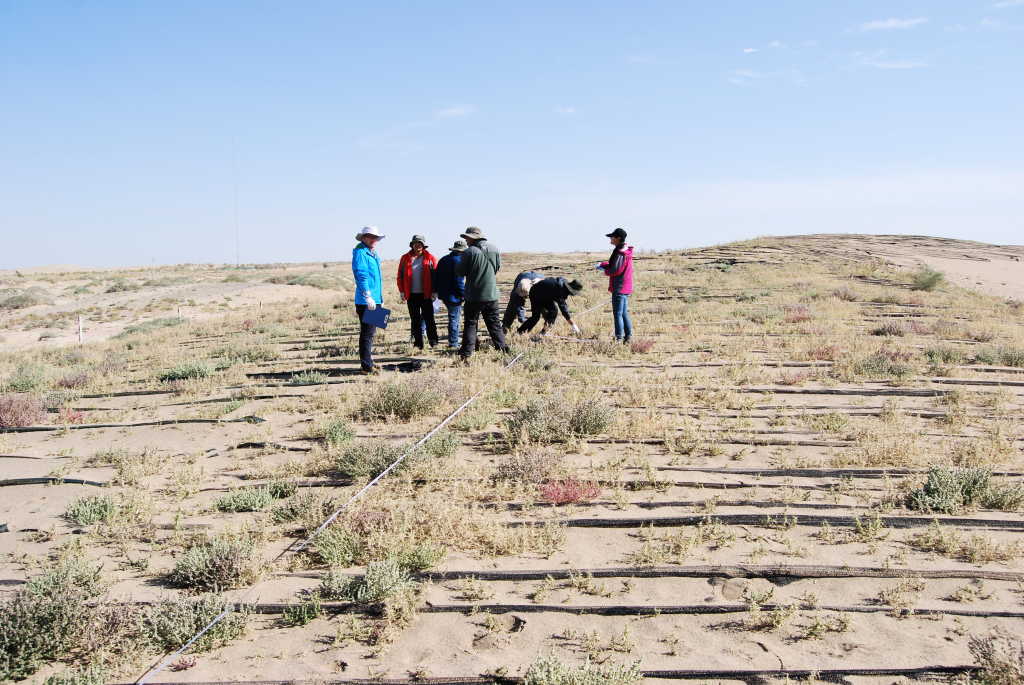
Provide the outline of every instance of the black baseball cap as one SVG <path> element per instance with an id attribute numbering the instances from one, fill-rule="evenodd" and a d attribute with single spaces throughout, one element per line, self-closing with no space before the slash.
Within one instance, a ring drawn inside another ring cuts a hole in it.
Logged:
<path id="1" fill-rule="evenodd" d="M 606 237 L 614 237 L 624 239 L 627 237 L 627 232 L 623 228 L 619 227 L 614 229 L 611 233 L 607 234 L 606 233 Z"/>

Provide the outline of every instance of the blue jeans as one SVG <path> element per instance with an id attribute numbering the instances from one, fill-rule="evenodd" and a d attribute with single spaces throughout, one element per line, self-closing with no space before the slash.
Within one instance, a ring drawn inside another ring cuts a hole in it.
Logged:
<path id="1" fill-rule="evenodd" d="M 616 340 L 627 340 L 631 339 L 633 331 L 632 324 L 628 310 L 628 304 L 629 294 L 612 294 L 612 305 L 614 321 L 614 334 Z"/>
<path id="2" fill-rule="evenodd" d="M 456 304 L 445 301 L 445 305 L 448 313 L 448 347 L 454 349 L 459 348 L 460 343 L 462 308 L 462 303 Z"/>

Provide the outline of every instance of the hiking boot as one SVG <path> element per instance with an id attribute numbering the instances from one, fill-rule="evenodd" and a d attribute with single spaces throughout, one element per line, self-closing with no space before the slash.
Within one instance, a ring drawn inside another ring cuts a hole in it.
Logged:
<path id="1" fill-rule="evenodd" d="M 362 375 L 378 375 L 381 373 L 379 367 L 374 366 L 368 369 L 362 367 L 359 372 Z"/>

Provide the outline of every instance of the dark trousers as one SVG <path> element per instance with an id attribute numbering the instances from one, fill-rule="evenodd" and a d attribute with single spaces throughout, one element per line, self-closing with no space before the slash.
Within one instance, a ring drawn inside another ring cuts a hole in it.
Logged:
<path id="1" fill-rule="evenodd" d="M 495 348 L 502 351 L 507 351 L 504 335 L 501 325 L 498 302 L 494 300 L 479 302 L 465 302 L 464 307 L 465 314 L 463 335 L 460 356 L 464 359 L 468 359 L 477 348 L 477 332 L 479 319 L 482 315 L 486 327 Z"/>
<path id="2" fill-rule="evenodd" d="M 374 369 L 374 362 L 372 358 L 372 349 L 376 329 L 375 325 L 363 323 L 362 318 L 363 314 L 367 309 L 366 305 L 355 304 L 358 319 L 360 323 L 359 344 L 359 353 L 362 370 L 368 371 Z"/>
<path id="3" fill-rule="evenodd" d="M 545 321 L 545 329 L 556 322 L 558 314 L 557 306 L 553 301 L 544 308 L 536 307 L 531 303 L 531 316 L 522 324 L 518 330 L 519 333 L 526 333 L 532 330 L 542 316 Z"/>
<path id="4" fill-rule="evenodd" d="M 527 300 L 513 291 L 511 294 L 503 316 L 502 325 L 503 329 L 507 332 L 511 327 L 513 320 L 517 320 L 520 324 L 526 320 L 525 305 Z"/>
<path id="5" fill-rule="evenodd" d="M 428 341 L 432 348 L 439 341 L 434 317 L 433 302 L 432 298 L 419 293 L 411 293 L 407 300 L 407 305 L 411 320 L 411 325 L 415 348 L 424 349 L 423 330 L 425 324 Z"/>

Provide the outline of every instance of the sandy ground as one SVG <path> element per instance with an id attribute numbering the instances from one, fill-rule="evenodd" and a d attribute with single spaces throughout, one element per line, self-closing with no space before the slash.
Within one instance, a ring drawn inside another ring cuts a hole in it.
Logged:
<path id="1" fill-rule="evenodd" d="M 727 525 L 730 540 L 702 541 L 684 559 L 665 561 L 664 566 L 804 565 L 950 572 L 953 577 L 929 579 L 913 594 L 912 607 L 938 611 L 935 615 L 871 611 L 900 578 L 691 577 L 631 578 L 629 572 L 601 580 L 588 592 L 561 582 L 540 601 L 535 595 L 544 581 L 486 581 L 487 598 L 467 597 L 464 582 L 438 580 L 423 586 L 422 613 L 387 646 L 375 647 L 345 636 L 347 616 L 323 616 L 302 627 L 283 627 L 276 615 L 255 616 L 245 637 L 199 658 L 193 667 L 159 674 L 158 682 L 467 676 L 496 671 L 520 676 L 537 654 L 549 652 L 580 662 L 590 647 L 611 664 L 639 660 L 643 669 L 901 668 L 972 663 L 965 636 L 998 627 L 1022 635 L 1024 618 L 955 615 L 966 610 L 1024 612 L 1019 579 L 975 580 L 984 571 L 1024 573 L 1021 558 L 973 562 L 914 549 L 907 541 L 921 529 L 890 527 L 877 539 L 825 538 L 820 525 L 787 524 L 786 517 L 809 515 L 865 516 L 898 489 L 901 478 L 867 471 L 851 456 L 850 473 L 836 472 L 835 461 L 860 453 L 856 427 L 875 428 L 885 414 L 900 413 L 898 437 L 920 439 L 922 458 L 945 462 L 953 442 L 980 443 L 999 429 L 1009 448 L 999 467 L 1018 475 L 1024 470 L 1019 418 L 1024 414 L 1024 376 L 1018 368 L 964 363 L 941 375 L 923 371 L 908 380 L 841 381 L 793 361 L 802 345 L 830 343 L 833 326 L 847 326 L 873 350 L 884 343 L 866 332 L 879 323 L 911 317 L 927 324 L 957 316 L 962 327 L 994 325 L 988 312 L 1006 304 L 988 299 L 979 311 L 950 312 L 950 293 L 912 294 L 924 303 L 872 303 L 870 295 L 911 293 L 901 284 L 868 284 L 835 272 L 822 289 L 849 284 L 861 297 L 854 302 L 808 301 L 818 320 L 758 323 L 759 311 L 791 307 L 809 287 L 799 267 L 825 257 L 879 257 L 910 268 L 921 261 L 998 297 L 1024 297 L 1023 249 L 924 238 L 804 236 L 669 255 L 640 255 L 638 273 L 662 278 L 633 297 L 634 318 L 654 346 L 652 355 L 615 355 L 585 345 L 562 357 L 523 392 L 580 392 L 615 404 L 620 421 L 614 434 L 584 441 L 565 457 L 567 469 L 631 486 L 615 491 L 607 485 L 592 506 L 500 510 L 501 522 L 739 515 L 772 516 L 773 522 Z M 0 434 L 0 479 L 56 476 L 111 481 L 115 469 L 86 461 L 102 450 L 152 451 L 159 465 L 135 487 L 115 485 L 108 491 L 140 494 L 155 505 L 154 516 L 126 550 L 61 517 L 72 500 L 105 491 L 89 485 L 57 484 L 0 488 L 0 519 L 12 532 L 0 535 L 0 595 L 17 587 L 63 544 L 80 540 L 104 569 L 111 597 L 141 601 L 188 594 L 164 581 L 182 551 L 172 528 L 213 532 L 247 525 L 269 533 L 260 557 L 269 561 L 292 541 L 266 512 L 229 514 L 215 510 L 217 497 L 290 463 L 310 461 L 308 430 L 334 402 L 359 401 L 377 382 L 402 380 L 395 372 L 371 381 L 356 377 L 352 354 L 320 355 L 326 344 L 352 344 L 348 309 L 338 317 L 348 328 L 325 338 L 311 322 L 271 341 L 281 356 L 273 361 L 239 365 L 207 385 L 179 389 L 153 381 L 154 368 L 129 368 L 112 389 L 156 394 L 82 397 L 73 406 L 114 426 Z M 147 291 L 69 296 L 35 313 L 44 316 L 89 307 L 123 307 L 123 318 L 89 328 L 93 341 L 114 334 L 160 298 L 195 302 L 186 319 L 249 315 L 276 302 L 291 308 L 348 300 L 346 291 L 261 283 L 224 283 L 224 272 L 212 271 L 193 283 Z M 567 527 L 564 545 L 547 557 L 534 553 L 490 557 L 453 549 L 436 570 L 461 571 L 641 568 L 635 557 L 650 545 L 640 526 L 595 527 Z M 293 602 L 318 586 L 324 567 L 273 565 L 252 589 L 233 591 L 230 597 L 262 602 Z M 502 413 L 486 426 L 458 431 L 459 447 L 448 462 L 424 467 L 423 478 L 469 468 L 491 474 L 504 455 L 487 441 L 501 427 Z M 578 312 L 605 301 L 604 284 L 587 266 L 596 255 L 510 255 L 502 279 L 505 292 L 518 270 L 541 265 L 590 280 Z M 992 545 L 1024 545 L 1024 515 L 984 509 L 966 513 L 971 522 L 947 525 L 964 536 L 985 535 Z M 794 608 L 779 629 L 750 627 L 748 612 L 711 613 L 770 590 L 773 604 Z M 430 415 L 402 424 L 353 422 L 359 438 L 413 439 L 427 432 L 442 416 Z M 664 442 L 696 424 L 717 449 L 670 450 Z M 222 422 L 140 425 L 153 421 L 201 418 L 233 399 L 238 403 L 218 418 L 261 417 L 262 423 Z M 378 352 L 400 358 L 410 353 L 400 312 Z M 57 345 L 71 334 L 37 344 L 38 330 L 4 330 L 5 346 Z M 639 616 L 584 616 L 571 607 L 650 606 Z M 941 395 L 953 388 L 964 393 L 964 424 L 951 426 Z M 201 357 L 223 341 L 196 337 L 173 343 L 182 355 Z M 578 318 L 585 332 L 607 332 L 609 312 L 603 306 Z M 284 386 L 297 371 L 324 371 L 332 384 Z M 1020 313 L 1001 320 L 996 341 L 1020 339 Z M 701 301 L 677 308 L 683 281 L 706 288 Z M 846 432 L 818 430 L 809 417 L 851 420 Z M 903 338 L 907 350 L 938 344 L 929 332 Z M 696 525 L 654 528 L 656 537 L 695 534 Z M 427 354 L 452 379 L 464 373 L 435 351 Z M 680 605 L 704 607 L 709 611 L 686 616 L 652 609 Z M 493 382 L 504 375 L 498 363 L 486 360 L 478 371 Z M 891 518 L 918 515 L 897 505 L 882 511 Z M 125 683 L 142 674 L 143 659 L 122 675 Z M 449 492 L 444 484 L 426 483 L 420 493 Z M 892 683 L 891 678 L 849 678 L 850 683 Z M 731 264 L 732 273 L 707 270 L 707 263 Z M 262 449 L 232 448 L 258 440 L 273 443 Z M 990 530 L 981 526 L 996 519 L 1016 526 Z M 35 683 L 63 667 L 54 664 L 32 678 Z M 473 610 L 476 604 L 505 605 L 492 613 Z M 980 349 L 977 341 L 955 340 L 965 351 Z M 125 562 L 129 557 L 149 560 L 142 570 Z M 356 486 L 333 487 L 340 498 Z"/>

